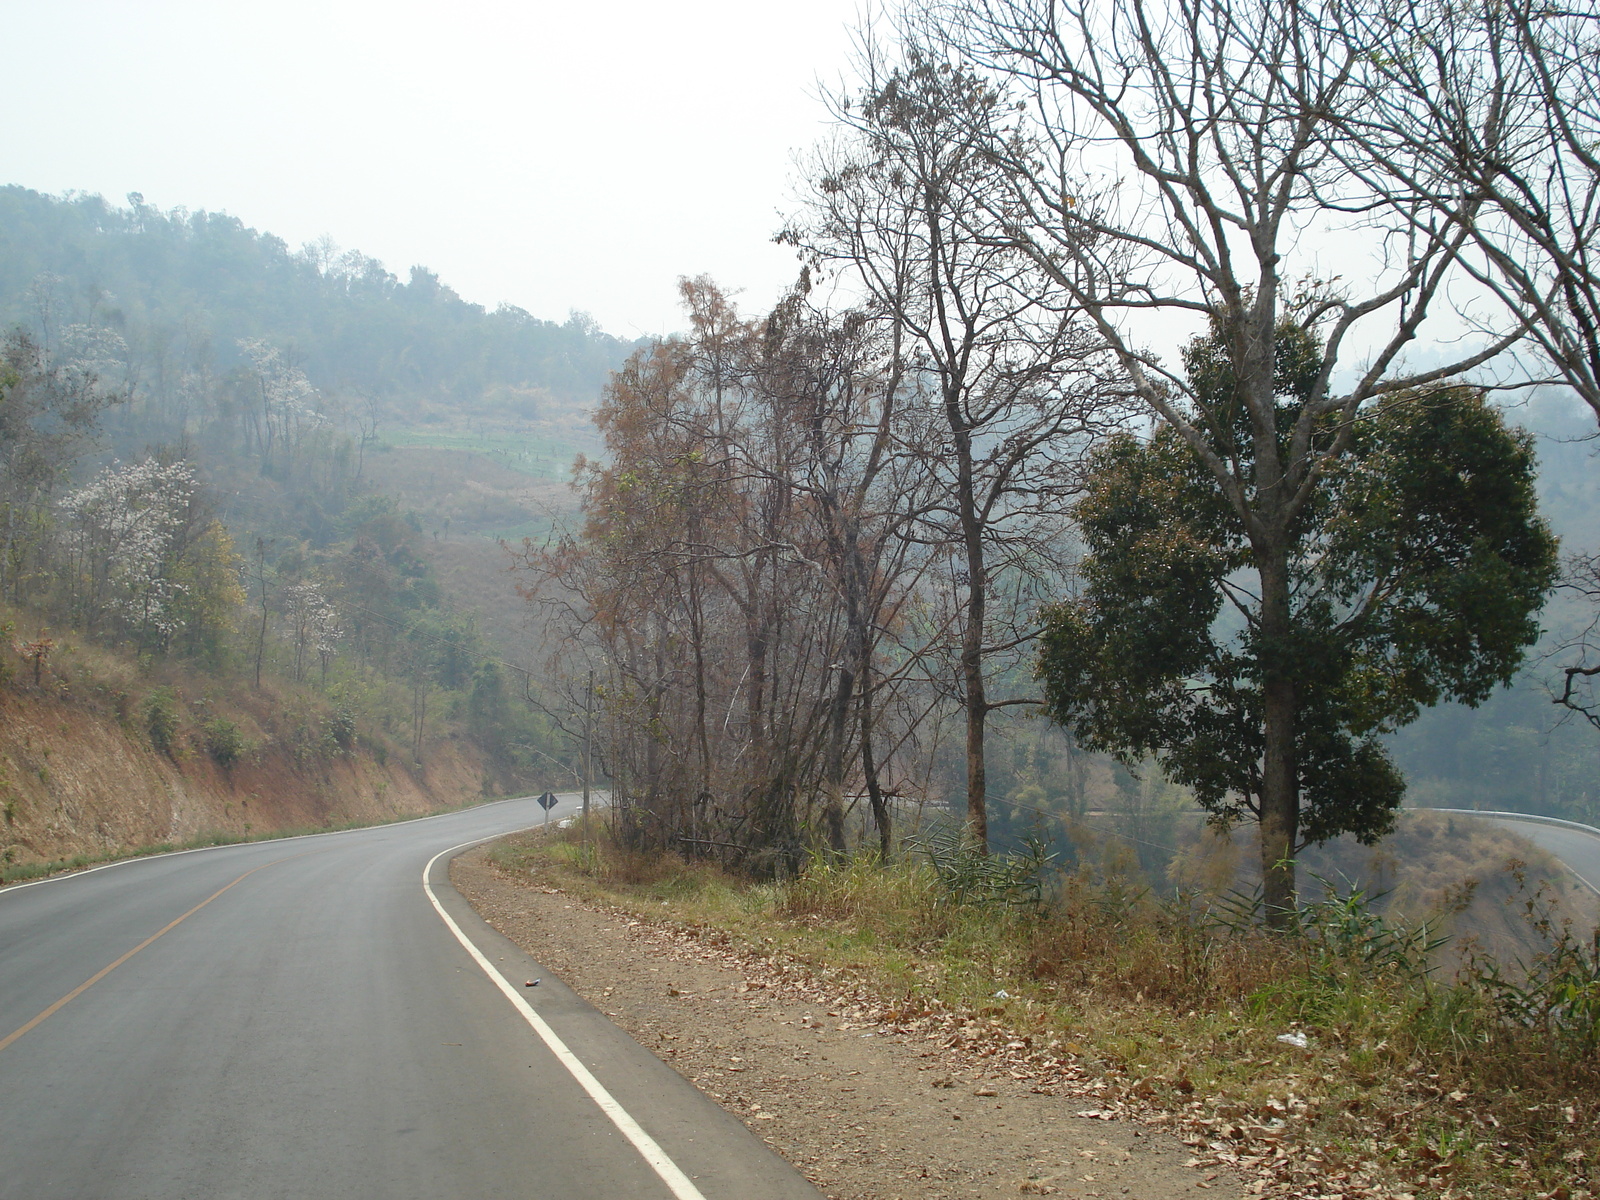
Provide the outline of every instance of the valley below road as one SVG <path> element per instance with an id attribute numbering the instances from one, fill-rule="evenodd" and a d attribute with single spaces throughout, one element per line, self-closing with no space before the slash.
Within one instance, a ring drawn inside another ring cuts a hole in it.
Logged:
<path id="1" fill-rule="evenodd" d="M 1592 828 L 1571 822 L 1546 820 L 1510 814 L 1494 814 L 1452 809 L 1438 810 L 1469 815 L 1505 829 L 1527 839 L 1554 856 L 1593 893 L 1600 896 L 1600 837 Z"/>

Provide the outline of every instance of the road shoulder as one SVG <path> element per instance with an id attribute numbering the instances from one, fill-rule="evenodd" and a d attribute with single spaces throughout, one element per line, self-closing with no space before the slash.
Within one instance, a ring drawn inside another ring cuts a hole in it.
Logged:
<path id="1" fill-rule="evenodd" d="M 859 996 L 843 995 L 796 964 L 760 959 L 674 927 L 653 924 L 498 870 L 480 848 L 460 856 L 451 866 L 450 881 L 483 917 L 762 1138 L 835 1200 L 986 1197 L 1023 1194 L 1156 1200 L 1244 1195 L 1235 1178 L 1189 1167 L 1189 1150 L 1158 1127 L 1089 1115 L 1105 1083 L 1065 1072 L 1031 1071 L 972 1037 L 951 1047 L 947 1030 L 914 1029 Z"/>

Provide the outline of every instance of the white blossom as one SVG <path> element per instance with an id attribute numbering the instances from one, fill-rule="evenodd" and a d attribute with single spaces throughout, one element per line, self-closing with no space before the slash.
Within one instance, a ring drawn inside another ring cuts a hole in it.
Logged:
<path id="1" fill-rule="evenodd" d="M 184 460 L 168 464 L 149 459 L 126 465 L 113 461 L 86 487 L 69 493 L 60 504 L 66 530 L 66 548 L 87 588 L 84 600 L 92 611 L 104 608 L 121 613 L 127 620 L 164 637 L 176 630 L 170 602 L 186 589 L 165 575 L 169 555 L 197 486 L 192 466 Z"/>
<path id="2" fill-rule="evenodd" d="M 301 369 L 286 362 L 281 351 L 262 339 L 241 339 L 237 344 L 250 362 L 257 381 L 268 420 L 285 426 L 299 424 L 321 425 L 327 421 L 318 408 L 320 394 Z"/>
<path id="3" fill-rule="evenodd" d="M 296 680 L 303 678 L 306 652 L 310 650 L 316 654 L 325 672 L 344 634 L 336 609 L 327 599 L 320 585 L 315 580 L 304 580 L 287 587 L 283 599 L 287 621 L 286 636 L 294 645 Z"/>
<path id="4" fill-rule="evenodd" d="M 129 353 L 126 341 L 114 330 L 104 326 L 84 324 L 69 324 L 61 329 L 59 337 L 59 350 L 56 356 L 58 364 L 66 369 L 102 380 L 120 379 L 127 374 Z"/>

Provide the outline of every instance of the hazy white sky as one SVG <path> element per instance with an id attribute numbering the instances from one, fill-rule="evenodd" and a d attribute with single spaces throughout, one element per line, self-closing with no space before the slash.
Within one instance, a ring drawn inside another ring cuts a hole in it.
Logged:
<path id="1" fill-rule="evenodd" d="M 378 258 L 403 278 L 412 264 L 426 264 L 466 298 L 490 307 L 505 300 L 557 321 L 576 308 L 625 337 L 677 328 L 676 279 L 707 272 L 754 309 L 768 303 L 796 271 L 793 253 L 769 243 L 794 190 L 792 156 L 824 132 L 818 81 L 837 82 L 847 69 L 858 0 L 816 0 L 804 6 L 716 0 L 582 4 L 463 0 L 451 4 L 388 0 L 278 0 L 270 5 L 188 0 L 0 0 L 6 38 L 7 110 L 0 127 L 0 180 L 48 192 L 95 191 L 118 203 L 132 190 L 157 206 L 224 210 L 297 246 L 324 235 Z"/>

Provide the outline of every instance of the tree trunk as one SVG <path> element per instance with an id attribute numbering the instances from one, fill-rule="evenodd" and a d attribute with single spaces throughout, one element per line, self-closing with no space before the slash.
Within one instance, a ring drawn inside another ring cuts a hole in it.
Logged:
<path id="1" fill-rule="evenodd" d="M 413 762 L 418 764 L 422 762 L 421 750 L 424 738 L 427 712 L 428 682 L 422 664 L 417 664 L 413 678 L 413 727 L 412 731 L 413 751 Z"/>
<path id="2" fill-rule="evenodd" d="M 846 764 L 846 734 L 851 699 L 854 691 L 854 673 L 841 662 L 837 671 L 837 680 L 830 711 L 823 817 L 824 833 L 830 850 L 842 854 L 846 849 L 843 795 Z"/>
<path id="3" fill-rule="evenodd" d="M 696 742 L 699 753 L 699 776 L 696 798 L 710 795 L 712 753 L 709 743 L 707 685 L 703 617 L 699 584 L 699 568 L 692 560 L 686 567 L 690 632 L 695 668 L 695 720 Z M 691 525 L 693 541 L 698 542 L 701 537 L 697 521 Z"/>
<path id="4" fill-rule="evenodd" d="M 988 708 L 984 675 L 983 644 L 986 621 L 986 577 L 981 525 L 974 502 L 969 438 L 957 438 L 961 446 L 960 499 L 965 544 L 968 591 L 960 660 L 966 715 L 967 811 L 966 836 L 972 848 L 982 855 L 989 852 L 985 743 Z"/>
<path id="5" fill-rule="evenodd" d="M 856 529 L 852 528 L 848 544 L 850 556 L 845 576 L 849 583 L 849 601 L 847 605 L 850 639 L 849 651 L 859 680 L 858 724 L 862 773 L 879 842 L 880 859 L 887 864 L 892 850 L 891 823 L 879 780 L 872 735 L 873 723 L 873 640 L 865 612 L 868 573 L 863 562 Z"/>
<path id="6" fill-rule="evenodd" d="M 258 632 L 254 665 L 254 685 L 258 691 L 261 686 L 261 678 L 269 616 L 265 595 L 265 587 L 263 583 L 263 599 L 260 624 Z"/>
<path id="7" fill-rule="evenodd" d="M 864 696 L 862 709 L 861 748 L 863 771 L 879 842 L 880 859 L 886 864 L 889 860 L 893 850 L 891 820 L 878 776 L 873 745 L 870 710 Z"/>
<path id="8" fill-rule="evenodd" d="M 260 689 L 265 644 L 269 618 L 268 593 L 265 575 L 265 551 L 268 543 L 258 535 L 255 541 L 255 549 L 257 576 L 261 597 L 261 617 L 256 646 L 254 680 L 256 690 Z"/>
<path id="9" fill-rule="evenodd" d="M 964 653 L 963 664 L 967 687 L 966 718 L 967 809 L 966 835 L 971 847 L 981 854 L 988 854 L 989 845 L 986 800 L 986 763 L 984 753 L 984 740 L 986 721 L 985 698 L 980 663 L 968 664 Z"/>
<path id="10" fill-rule="evenodd" d="M 1261 554 L 1259 573 L 1262 585 L 1261 632 L 1263 663 L 1263 748 L 1259 830 L 1264 900 L 1269 927 L 1285 931 L 1294 925 L 1297 900 L 1294 856 L 1298 839 L 1299 798 L 1297 761 L 1295 752 L 1298 700 L 1291 667 L 1283 658 L 1289 651 L 1291 612 L 1286 551 L 1273 546 Z"/>

